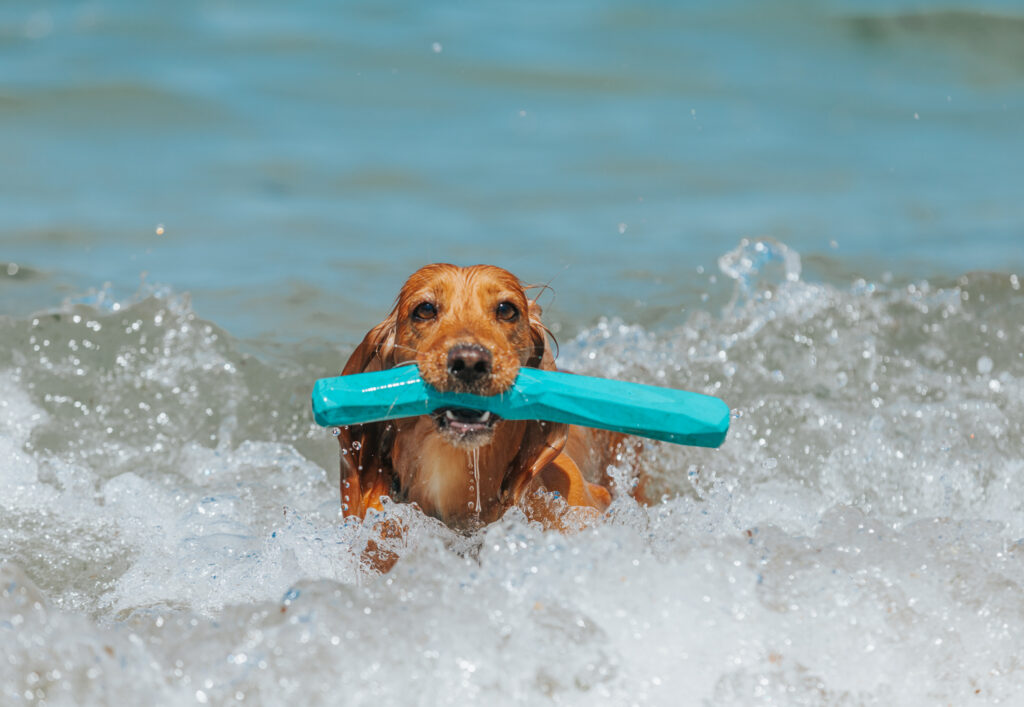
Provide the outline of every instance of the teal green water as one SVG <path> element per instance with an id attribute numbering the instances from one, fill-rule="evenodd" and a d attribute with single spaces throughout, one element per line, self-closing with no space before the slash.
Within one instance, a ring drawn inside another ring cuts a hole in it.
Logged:
<path id="1" fill-rule="evenodd" d="M 134 292 L 140 278 L 192 293 L 197 309 L 239 335 L 290 339 L 339 335 L 388 303 L 405 275 L 426 261 L 494 262 L 536 283 L 553 279 L 559 293 L 551 314 L 576 326 L 604 313 L 651 320 L 695 302 L 709 285 L 694 275 L 745 237 L 772 236 L 792 246 L 822 275 L 956 275 L 974 269 L 1012 270 L 1024 265 L 1024 205 L 1020 164 L 1024 164 L 1024 19 L 1015 3 L 729 2 L 410 3 L 406 2 L 193 2 L 150 4 L 112 1 L 87 3 L 7 2 L 0 16 L 0 258 L 37 271 L 35 283 L 1 279 L 2 311 L 22 313 L 110 281 L 119 292 Z"/>

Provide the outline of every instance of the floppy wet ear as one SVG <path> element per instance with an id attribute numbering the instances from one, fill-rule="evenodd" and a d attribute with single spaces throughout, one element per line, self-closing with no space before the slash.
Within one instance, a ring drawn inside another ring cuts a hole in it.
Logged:
<path id="1" fill-rule="evenodd" d="M 530 336 L 533 347 L 533 352 L 527 363 L 528 366 L 545 370 L 556 370 L 555 357 L 552 347 L 553 337 L 541 321 L 542 309 L 540 305 L 531 300 L 528 306 L 528 321 L 530 329 Z"/>
<path id="2" fill-rule="evenodd" d="M 386 319 L 369 331 L 350 356 L 343 369 L 342 375 L 357 373 L 384 370 L 394 366 L 394 354 L 397 320 L 397 307 Z"/>
<path id="3" fill-rule="evenodd" d="M 501 491 L 502 497 L 508 505 L 513 505 L 521 500 L 526 490 L 537 475 L 563 451 L 568 438 L 569 426 L 565 424 L 540 421 L 530 421 L 527 426 L 519 451 L 509 466 L 502 483 Z"/>
<path id="4" fill-rule="evenodd" d="M 529 421 L 519 451 L 509 466 L 501 488 L 503 497 L 509 505 L 518 503 L 535 477 L 563 451 L 568 437 L 569 425 L 543 421 Z M 555 353 L 552 349 L 554 338 L 541 321 L 542 307 L 534 300 L 528 300 L 528 321 L 533 352 L 526 365 L 545 370 L 556 370 Z"/>
<path id="5" fill-rule="evenodd" d="M 338 438 L 341 454 L 341 496 L 344 515 L 363 517 L 370 508 L 381 510 L 380 496 L 391 494 L 394 482 L 391 455 L 394 433 L 393 425 L 388 422 L 367 423 L 339 428 Z M 385 320 L 369 331 L 351 355 L 342 371 L 342 375 L 383 370 L 393 367 L 397 316 L 397 308 Z"/>
<path id="6" fill-rule="evenodd" d="M 391 452 L 394 440 L 394 427 L 389 421 L 342 427 L 338 439 L 341 453 L 340 478 L 342 508 L 344 516 L 356 516 L 363 519 L 368 509 L 383 510 L 380 497 L 393 495 L 396 477 L 393 470 Z"/>

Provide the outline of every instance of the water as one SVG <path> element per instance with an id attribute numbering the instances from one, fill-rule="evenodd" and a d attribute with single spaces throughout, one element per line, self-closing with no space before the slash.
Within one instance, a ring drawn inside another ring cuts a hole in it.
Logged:
<path id="1" fill-rule="evenodd" d="M 667 3 L 331 4 L 327 3 L 7 3 L 0 11 L 0 654 L 0 704 L 829 704 L 1016 704 L 1024 692 L 1024 584 L 1022 212 L 1024 19 L 1015 3 L 725 3 L 709 8 Z M 618 492 L 605 522 L 575 534 L 545 533 L 516 514 L 464 537 L 400 504 L 386 510 L 408 527 L 393 572 L 376 577 L 357 561 L 374 528 L 340 518 L 336 440 L 308 414 L 310 382 L 339 370 L 352 346 L 386 311 L 404 276 L 432 260 L 497 263 L 557 291 L 541 298 L 561 346 L 560 364 L 577 371 L 720 395 L 736 414 L 720 451 L 647 444 L 642 462 L 663 502 L 642 508 Z"/>
<path id="2" fill-rule="evenodd" d="M 576 370 L 718 394 L 736 411 L 730 438 L 719 451 L 649 444 L 644 463 L 666 501 L 645 509 L 619 494 L 605 523 L 575 535 L 545 533 L 515 513 L 469 537 L 458 536 L 406 506 L 388 509 L 410 527 L 398 548 L 404 558 L 386 578 L 359 569 L 358 556 L 373 528 L 340 518 L 333 437 L 310 422 L 308 384 L 338 357 L 315 344 L 296 344 L 282 361 L 258 356 L 193 311 L 186 297 L 166 292 L 141 293 L 136 300 L 73 304 L 2 324 L 0 428 L 4 496 L 0 532 L 4 701 L 90 702 L 157 701 L 165 704 L 330 703 L 343 694 L 355 704 L 585 702 L 675 704 L 682 693 L 691 704 L 924 704 L 973 698 L 1012 703 L 1023 688 L 1024 618 L 1020 601 L 1024 528 L 1022 429 L 1024 322 L 1019 278 L 990 273 L 896 287 L 859 280 L 842 288 L 801 280 L 797 254 L 778 243 L 750 242 L 723 256 L 723 269 L 738 278 L 736 301 L 721 314 L 697 313 L 675 326 L 656 330 L 618 320 L 603 320 L 562 345 L 562 361 Z M 774 261 L 789 263 L 780 277 L 769 276 Z"/>
<path id="3" fill-rule="evenodd" d="M 553 3 L 263 2 L 64 3 L 17 0 L 0 8 L 0 258 L 33 268 L 39 287 L 13 288 L 0 277 L 0 312 L 24 315 L 51 301 L 53 289 L 71 295 L 110 281 L 124 297 L 135 291 L 140 276 L 191 293 L 198 312 L 242 336 L 336 339 L 366 324 L 362 311 L 390 300 L 404 276 L 427 261 L 496 262 L 534 283 L 555 279 L 558 317 L 571 334 L 602 314 L 647 322 L 672 321 L 703 292 L 691 269 L 712 264 L 743 237 L 771 236 L 797 249 L 820 276 L 949 275 L 976 269 L 1024 269 L 1020 189 L 1024 114 L 1024 17 L 1016 0 L 983 0 L 964 3 L 859 0 L 702 3 L 583 1 Z"/>

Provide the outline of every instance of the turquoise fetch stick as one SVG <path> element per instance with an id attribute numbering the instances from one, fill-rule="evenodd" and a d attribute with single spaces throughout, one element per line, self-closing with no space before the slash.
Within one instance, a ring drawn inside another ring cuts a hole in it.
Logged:
<path id="1" fill-rule="evenodd" d="M 514 386 L 504 393 L 492 396 L 440 392 L 422 380 L 415 365 L 407 365 L 383 371 L 319 379 L 311 392 L 315 421 L 322 426 L 343 426 L 424 415 L 445 407 L 464 408 L 491 412 L 507 420 L 544 420 L 616 431 L 679 444 L 717 448 L 723 443 L 729 426 L 730 411 L 726 404 L 717 398 L 696 393 L 628 382 L 522 367 Z"/>

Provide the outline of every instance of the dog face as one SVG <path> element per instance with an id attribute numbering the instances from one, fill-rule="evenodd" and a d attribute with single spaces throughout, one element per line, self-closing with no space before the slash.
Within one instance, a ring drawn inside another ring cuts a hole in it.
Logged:
<path id="1" fill-rule="evenodd" d="M 491 521 L 521 498 L 530 482 L 564 447 L 569 426 L 538 421 L 508 421 L 483 411 L 449 407 L 424 416 L 340 428 L 343 509 L 346 514 L 362 516 L 368 508 L 380 509 L 380 497 L 387 496 L 417 503 L 423 511 L 456 526 L 468 519 Z M 548 346 L 548 333 L 540 321 L 541 309 L 528 298 L 519 279 L 501 268 L 479 265 L 466 268 L 437 263 L 418 270 L 405 283 L 389 316 L 368 333 L 344 366 L 343 375 L 387 369 L 400 365 L 417 365 L 424 380 L 441 391 L 486 395 L 499 394 L 511 389 L 522 366 L 554 370 L 554 358 Z"/>
<path id="2" fill-rule="evenodd" d="M 530 301 L 517 278 L 503 269 L 491 266 L 458 267 L 441 264 L 424 267 L 413 275 L 401 290 L 395 309 L 394 364 L 416 363 L 425 381 L 440 391 L 490 396 L 508 391 L 515 382 L 520 366 L 537 365 L 543 356 L 545 332 L 539 320 L 539 308 Z M 491 413 L 463 408 L 443 408 L 432 415 L 436 431 L 452 446 L 471 449 L 490 443 L 500 419 Z"/>

